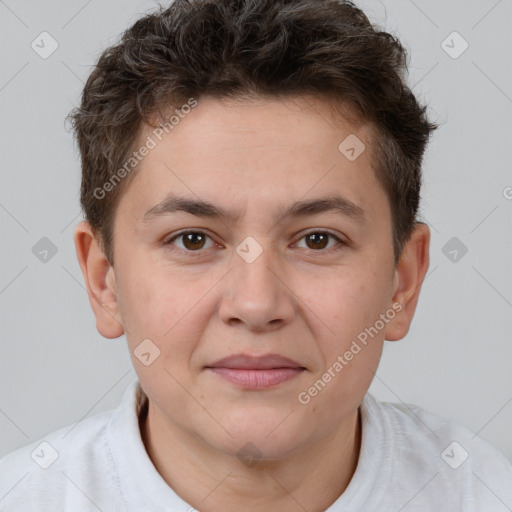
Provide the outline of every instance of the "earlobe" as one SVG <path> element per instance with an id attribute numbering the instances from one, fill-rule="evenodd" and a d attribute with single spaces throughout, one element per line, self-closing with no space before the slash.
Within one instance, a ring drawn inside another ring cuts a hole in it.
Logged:
<path id="1" fill-rule="evenodd" d="M 404 246 L 401 257 L 396 269 L 393 290 L 392 304 L 401 304 L 401 309 L 387 327 L 385 333 L 385 339 L 391 341 L 399 340 L 406 336 L 411 324 L 417 304 L 422 284 L 428 269 L 429 261 L 430 230 L 427 224 L 417 223 L 409 240 Z"/>
<path id="2" fill-rule="evenodd" d="M 74 238 L 76 253 L 85 281 L 90 303 L 96 318 L 96 326 L 99 333 L 103 336 L 110 339 L 117 338 L 124 333 L 123 326 L 118 319 L 119 315 L 117 296 L 117 290 L 114 271 L 102 251 L 89 223 L 84 220 L 75 227 Z"/>

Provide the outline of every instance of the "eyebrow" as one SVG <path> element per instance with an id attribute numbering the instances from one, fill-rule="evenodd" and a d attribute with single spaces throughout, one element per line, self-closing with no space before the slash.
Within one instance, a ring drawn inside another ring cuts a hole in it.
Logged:
<path id="1" fill-rule="evenodd" d="M 364 223 L 366 219 L 364 210 L 362 208 L 343 196 L 338 195 L 318 199 L 298 201 L 287 207 L 279 209 L 275 214 L 274 221 L 278 222 L 286 218 L 293 217 L 304 217 L 326 212 L 335 212 L 354 220 L 360 223 Z M 233 221 L 237 221 L 241 215 L 228 211 L 221 207 L 206 201 L 174 196 L 170 196 L 151 208 L 144 214 L 143 223 L 146 223 L 157 217 L 174 213 L 178 211 L 183 211 L 201 217 L 219 219 L 221 218 Z"/>

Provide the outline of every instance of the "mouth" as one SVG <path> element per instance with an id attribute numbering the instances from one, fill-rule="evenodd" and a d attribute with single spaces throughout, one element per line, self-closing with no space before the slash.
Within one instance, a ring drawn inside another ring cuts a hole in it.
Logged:
<path id="1" fill-rule="evenodd" d="M 276 354 L 272 354 L 260 357 L 254 357 L 241 354 L 227 357 L 205 367 L 204 368 L 235 385 L 244 389 L 256 390 L 270 388 L 292 379 L 303 373 L 307 369 L 296 362 Z"/>

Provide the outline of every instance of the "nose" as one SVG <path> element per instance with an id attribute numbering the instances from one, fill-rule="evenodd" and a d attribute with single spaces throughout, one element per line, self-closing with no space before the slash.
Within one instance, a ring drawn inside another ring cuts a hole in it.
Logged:
<path id="1" fill-rule="evenodd" d="M 291 322 L 295 313 L 295 301 L 290 280 L 290 268 L 279 264 L 278 257 L 272 248 L 262 246 L 262 252 L 255 260 L 245 259 L 237 253 L 233 258 L 233 267 L 224 280 L 219 314 L 222 321 L 231 325 L 243 324 L 253 332 L 263 332 L 278 329 Z"/>

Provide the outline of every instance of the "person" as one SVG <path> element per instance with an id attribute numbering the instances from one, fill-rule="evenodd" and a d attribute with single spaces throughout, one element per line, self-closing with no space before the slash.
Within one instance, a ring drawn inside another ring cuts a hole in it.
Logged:
<path id="1" fill-rule="evenodd" d="M 410 404 L 381 403 L 367 392 L 380 362 L 384 341 L 404 339 L 411 324 L 429 263 L 430 228 L 418 219 L 423 153 L 435 126 L 406 84 L 406 53 L 398 38 L 373 26 L 361 10 L 346 0 L 178 0 L 141 18 L 101 55 L 86 83 L 79 106 L 70 115 L 82 158 L 81 204 L 86 218 L 74 229 L 76 251 L 100 334 L 111 339 L 125 334 L 137 379 L 127 388 L 118 409 L 97 414 L 6 455 L 0 462 L 1 511 L 284 511 L 504 511 L 512 508 L 512 466 L 502 453 L 462 425 Z"/>

